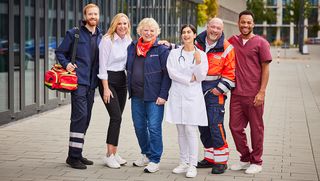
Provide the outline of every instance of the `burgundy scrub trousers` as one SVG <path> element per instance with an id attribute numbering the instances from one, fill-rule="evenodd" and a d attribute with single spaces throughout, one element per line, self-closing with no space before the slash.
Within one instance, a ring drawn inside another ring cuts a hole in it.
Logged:
<path id="1" fill-rule="evenodd" d="M 252 164 L 262 165 L 262 161 L 261 157 L 263 153 L 264 124 L 263 121 L 263 109 L 264 105 L 258 106 L 254 106 L 253 103 L 254 97 L 242 96 L 232 94 L 231 98 L 230 107 L 230 122 L 229 126 L 234 139 L 236 145 L 237 151 L 241 154 L 240 161 L 245 162 L 249 162 Z M 245 129 L 249 122 L 250 130 L 252 150 L 249 149 Z"/>

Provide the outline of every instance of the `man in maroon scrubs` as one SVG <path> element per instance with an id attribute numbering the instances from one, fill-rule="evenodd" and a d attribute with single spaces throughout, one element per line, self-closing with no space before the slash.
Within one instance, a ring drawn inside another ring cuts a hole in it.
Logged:
<path id="1" fill-rule="evenodd" d="M 257 35 L 253 34 L 254 22 L 254 16 L 252 12 L 247 9 L 239 14 L 238 26 L 241 34 L 232 37 L 228 40 L 234 47 L 236 54 L 236 86 L 232 93 L 230 105 L 230 122 L 229 124 L 234 141 L 238 152 L 241 154 L 239 163 L 235 164 L 230 167 L 231 170 L 245 170 L 245 173 L 250 174 L 258 173 L 262 171 L 262 161 L 264 130 L 263 115 L 265 94 L 269 76 L 269 64 L 272 60 L 269 43 L 263 38 Z M 250 126 L 251 140 L 252 150 L 249 149 L 245 132 L 248 122 Z"/>

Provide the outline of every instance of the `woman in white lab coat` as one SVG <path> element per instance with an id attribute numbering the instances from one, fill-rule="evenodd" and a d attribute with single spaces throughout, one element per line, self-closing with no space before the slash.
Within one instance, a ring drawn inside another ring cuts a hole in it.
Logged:
<path id="1" fill-rule="evenodd" d="M 201 83 L 206 77 L 208 69 L 208 63 L 206 54 L 194 46 L 194 40 L 196 37 L 196 28 L 192 25 L 184 25 L 181 29 L 181 38 L 184 45 L 179 48 L 171 51 L 168 57 L 167 64 L 167 68 L 169 75 L 172 80 L 172 84 L 170 90 L 165 112 L 166 114 L 166 121 L 177 125 L 180 153 L 180 164 L 173 171 L 173 173 L 186 173 L 186 177 L 194 177 L 198 174 L 196 169 L 198 157 L 198 126 L 207 126 L 208 122 L 204 98 L 202 91 Z"/>

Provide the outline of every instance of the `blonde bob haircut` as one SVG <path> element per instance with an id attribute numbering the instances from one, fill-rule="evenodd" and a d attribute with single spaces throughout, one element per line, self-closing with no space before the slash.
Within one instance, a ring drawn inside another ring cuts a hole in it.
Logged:
<path id="1" fill-rule="evenodd" d="M 96 7 L 94 8 L 98 8 L 99 12 L 100 11 L 98 6 L 97 5 L 93 3 L 90 3 L 86 5 L 83 9 L 83 15 L 87 15 L 86 14 L 87 9 L 92 8 Z"/>
<path id="2" fill-rule="evenodd" d="M 148 27 L 156 29 L 155 30 L 156 36 L 158 36 L 161 32 L 161 30 L 158 23 L 152 18 L 145 18 L 141 20 L 138 25 L 137 30 L 137 34 L 141 36 L 141 32 L 144 27 Z"/>
<path id="3" fill-rule="evenodd" d="M 123 13 L 119 13 L 115 15 L 112 20 L 109 28 L 106 34 L 104 35 L 107 36 L 108 36 L 112 39 L 110 40 L 114 40 L 114 35 L 116 32 L 117 26 L 121 18 L 123 17 L 127 20 L 128 26 L 128 32 L 126 34 L 129 38 L 131 34 L 131 26 L 128 16 Z"/>

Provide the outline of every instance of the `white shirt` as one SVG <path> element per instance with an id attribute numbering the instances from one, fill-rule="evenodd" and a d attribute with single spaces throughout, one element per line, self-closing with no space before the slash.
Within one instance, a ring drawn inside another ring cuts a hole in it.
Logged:
<path id="1" fill-rule="evenodd" d="M 217 41 L 210 45 L 209 44 L 207 41 L 207 39 L 205 39 L 206 52 L 205 50 L 206 54 L 210 49 L 215 47 L 217 43 Z"/>
<path id="2" fill-rule="evenodd" d="M 122 40 L 115 32 L 114 36 L 114 40 L 112 41 L 110 37 L 111 36 L 104 36 L 101 41 L 99 45 L 99 74 L 97 75 L 100 79 L 107 80 L 108 80 L 108 75 L 107 71 L 121 71 L 125 70 L 125 68 L 127 57 L 127 48 L 130 43 L 131 43 L 132 39 L 128 36 L 126 35 Z"/>
<path id="3" fill-rule="evenodd" d="M 200 52 L 201 62 L 200 64 L 196 65 L 194 61 L 194 51 L 188 52 L 181 50 L 183 46 L 177 49 L 173 49 L 170 53 L 167 60 L 167 69 L 172 82 L 169 92 L 169 96 L 165 108 L 165 118 L 167 122 L 175 124 L 198 125 L 207 127 L 208 123 L 205 102 L 202 90 L 201 82 L 205 79 L 208 69 L 208 62 L 206 54 L 202 50 L 196 49 Z M 191 82 L 192 75 L 196 75 L 196 81 Z"/>
<path id="4" fill-rule="evenodd" d="M 249 39 L 242 39 L 243 43 L 243 45 L 245 45 Z"/>

